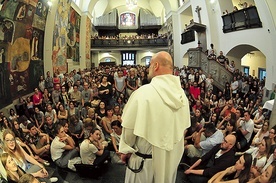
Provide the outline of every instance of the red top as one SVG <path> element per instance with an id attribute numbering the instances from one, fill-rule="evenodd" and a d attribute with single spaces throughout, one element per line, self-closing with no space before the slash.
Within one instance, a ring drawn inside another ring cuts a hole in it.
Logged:
<path id="1" fill-rule="evenodd" d="M 41 92 L 38 92 L 38 94 L 35 93 L 33 96 L 33 101 L 34 105 L 36 105 L 40 104 L 41 99 L 42 101 L 42 96 Z"/>
<path id="2" fill-rule="evenodd" d="M 199 98 L 200 92 L 200 88 L 198 87 L 191 86 L 190 89 L 190 94 L 193 95 L 196 100 L 200 99 Z"/>

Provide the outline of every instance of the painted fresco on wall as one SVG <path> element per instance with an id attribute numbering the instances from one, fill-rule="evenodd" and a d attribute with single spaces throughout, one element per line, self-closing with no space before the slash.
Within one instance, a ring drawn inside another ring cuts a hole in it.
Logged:
<path id="1" fill-rule="evenodd" d="M 33 20 L 33 24 L 32 25 L 33 27 L 38 29 L 43 30 L 45 29 L 46 20 L 48 12 L 48 8 L 46 2 L 45 2 L 41 0 L 39 0 L 37 4 L 36 9 Z"/>
<path id="2" fill-rule="evenodd" d="M 9 104 L 10 102 L 11 104 L 10 88 L 6 86 L 10 86 L 9 77 L 9 72 L 8 68 L 9 68 L 7 60 L 7 54 L 6 50 L 7 50 L 6 44 L 0 43 L 0 108 L 4 107 L 4 106 Z"/>
<path id="3" fill-rule="evenodd" d="M 26 71 L 29 66 L 30 60 L 30 40 L 22 37 L 17 39 L 16 39 L 13 45 L 10 45 L 8 50 L 9 54 L 8 60 L 9 59 L 10 61 L 10 71 L 13 72 L 21 72 Z"/>
<path id="4" fill-rule="evenodd" d="M 170 17 L 167 19 L 168 31 L 168 51 L 172 57 L 173 61 L 174 59 L 174 49 L 173 34 L 173 22 L 172 17 Z"/>
<path id="5" fill-rule="evenodd" d="M 44 32 L 40 30 L 34 28 L 32 34 L 33 32 L 32 37 L 30 45 L 31 47 L 30 52 L 31 60 L 42 60 L 43 58 L 43 54 L 44 38 Z"/>
<path id="6" fill-rule="evenodd" d="M 33 18 L 35 11 L 36 8 L 33 6 L 29 4 L 29 5 L 20 2 L 18 5 L 14 15 L 14 20 L 18 22 L 21 22 L 25 24 L 29 24 L 32 23 L 33 19 Z"/>
<path id="7" fill-rule="evenodd" d="M 0 12 L 0 16 L 3 17 L 7 18 L 8 19 L 13 20 L 15 13 L 16 10 L 19 3 L 18 1 L 5 1 L 3 4 L 3 5 Z"/>
<path id="8" fill-rule="evenodd" d="M 12 20 L 4 18 L 0 18 L 0 40 L 1 42 L 10 43 L 12 44 L 13 42 L 13 40 L 15 29 L 14 30 L 15 25 L 14 27 L 14 22 Z"/>
<path id="9" fill-rule="evenodd" d="M 90 61 L 90 57 L 91 43 L 91 31 L 92 25 L 91 21 L 89 17 L 87 17 L 86 22 L 86 50 L 85 48 L 86 55 L 86 59 Z"/>
<path id="10" fill-rule="evenodd" d="M 75 65 L 79 65 L 79 46 L 80 24 L 81 18 L 79 14 L 71 7 L 70 10 L 70 18 L 68 24 L 67 43 L 67 58 L 73 60 L 73 64 Z"/>
<path id="11" fill-rule="evenodd" d="M 9 1 L 5 1 L 0 12 L 0 109 L 9 104 L 15 99 L 16 99 L 23 95 L 29 94 L 33 89 L 34 85 L 37 85 L 38 76 L 43 75 L 44 70 L 43 63 L 44 28 L 48 10 L 47 1 L 45 0 L 19 0 L 15 1 L 11 0 Z"/>
<path id="12" fill-rule="evenodd" d="M 53 49 L 52 54 L 53 70 L 56 71 L 57 69 L 62 72 L 67 72 L 67 38 L 68 26 L 70 10 L 71 0 L 59 0 L 56 14 L 55 19 L 55 25 L 53 39 Z"/>

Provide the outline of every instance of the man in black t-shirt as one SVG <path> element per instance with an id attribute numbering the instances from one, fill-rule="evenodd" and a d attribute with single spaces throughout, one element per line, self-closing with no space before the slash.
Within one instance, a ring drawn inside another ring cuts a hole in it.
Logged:
<path id="1" fill-rule="evenodd" d="M 225 61 L 226 57 L 224 56 L 222 51 L 220 51 L 220 54 L 217 58 L 217 60 L 220 64 L 224 66 L 225 65 Z"/>

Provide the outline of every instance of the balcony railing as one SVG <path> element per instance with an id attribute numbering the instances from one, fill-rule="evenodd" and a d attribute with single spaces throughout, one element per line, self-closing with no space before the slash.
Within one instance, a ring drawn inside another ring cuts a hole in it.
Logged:
<path id="1" fill-rule="evenodd" d="M 91 39 L 91 46 L 92 48 L 99 47 L 145 47 L 143 46 L 152 47 L 163 47 L 168 45 L 168 41 L 167 38 L 154 38 L 150 39 Z"/>
<path id="2" fill-rule="evenodd" d="M 225 33 L 239 30 L 252 28 L 261 27 L 262 27 L 262 23 L 259 17 L 257 9 L 255 6 L 251 6 L 253 7 L 250 7 L 233 12 L 222 16 L 223 22 L 223 32 Z"/>

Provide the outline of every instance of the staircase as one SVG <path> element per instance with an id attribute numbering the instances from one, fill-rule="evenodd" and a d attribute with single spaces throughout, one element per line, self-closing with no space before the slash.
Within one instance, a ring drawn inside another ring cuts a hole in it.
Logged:
<path id="1" fill-rule="evenodd" d="M 188 66 L 194 68 L 201 68 L 204 74 L 205 74 L 207 78 L 209 74 L 211 74 L 214 81 L 213 84 L 215 86 L 222 91 L 225 87 L 225 83 L 227 82 L 231 83 L 231 81 L 233 78 L 233 74 L 226 69 L 226 68 L 216 61 L 212 60 L 208 60 L 206 54 L 203 52 L 201 47 L 198 48 L 192 48 L 188 50 L 189 59 L 188 62 Z"/>

